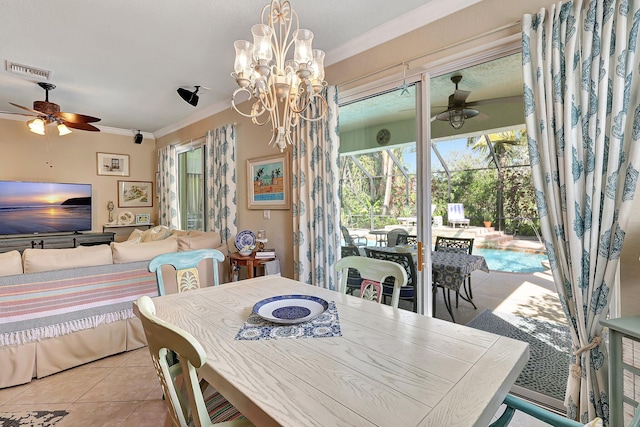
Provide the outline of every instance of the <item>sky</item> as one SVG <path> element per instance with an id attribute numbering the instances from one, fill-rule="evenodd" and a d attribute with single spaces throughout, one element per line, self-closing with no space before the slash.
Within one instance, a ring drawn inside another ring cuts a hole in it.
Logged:
<path id="1" fill-rule="evenodd" d="M 30 182 L 4 181 L 0 181 L 0 207 L 33 206 L 44 205 L 59 204 L 70 198 L 77 197 L 91 197 L 91 186 L 88 184 L 73 184 Z"/>

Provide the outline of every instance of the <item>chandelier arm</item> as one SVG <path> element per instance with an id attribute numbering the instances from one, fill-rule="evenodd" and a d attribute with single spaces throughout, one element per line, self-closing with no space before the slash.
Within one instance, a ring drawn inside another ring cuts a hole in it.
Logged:
<path id="1" fill-rule="evenodd" d="M 261 104 L 257 100 L 252 104 L 251 113 L 246 113 L 240 110 L 240 108 L 236 105 L 235 100 L 236 95 L 240 92 L 244 91 L 249 93 L 249 98 L 245 102 L 249 101 L 255 97 L 252 95 L 251 91 L 246 88 L 238 88 L 233 93 L 231 101 L 233 109 L 241 115 L 247 118 L 250 118 L 258 125 L 257 118 L 263 115 L 265 111 L 269 111 L 264 108 L 260 109 L 256 106 Z M 268 119 L 267 121 L 259 125 L 262 125 L 268 122 Z"/>

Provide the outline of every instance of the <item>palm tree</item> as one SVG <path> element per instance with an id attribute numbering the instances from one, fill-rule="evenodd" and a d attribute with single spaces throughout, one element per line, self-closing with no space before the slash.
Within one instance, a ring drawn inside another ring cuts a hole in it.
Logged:
<path id="1" fill-rule="evenodd" d="M 513 164 L 513 161 L 519 158 L 522 153 L 520 149 L 526 142 L 526 131 L 506 131 L 494 134 L 486 134 L 480 137 L 467 139 L 467 146 L 474 151 L 484 154 L 488 166 L 493 166 L 497 168 L 498 173 L 496 206 L 498 230 L 502 230 L 504 225 L 503 198 L 506 169 L 507 166 Z"/>

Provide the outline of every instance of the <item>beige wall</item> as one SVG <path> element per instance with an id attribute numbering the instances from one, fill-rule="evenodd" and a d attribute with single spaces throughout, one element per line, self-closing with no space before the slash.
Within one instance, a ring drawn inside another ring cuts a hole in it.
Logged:
<path id="1" fill-rule="evenodd" d="M 133 143 L 133 134 L 129 136 L 114 135 L 100 132 L 73 131 L 70 135 L 58 136 L 54 126 L 47 135 L 42 136 L 31 133 L 25 124 L 27 117 L 24 121 L 17 121 L 0 119 L 0 180 L 11 180 L 83 183 L 92 183 L 93 213 L 93 231 L 102 232 L 102 224 L 108 222 L 107 202 L 111 199 L 115 204 L 114 215 L 120 210 L 128 210 L 134 213 L 150 213 L 152 221 L 157 222 L 157 200 L 154 196 L 153 208 L 118 208 L 117 180 L 150 181 L 155 182 L 156 159 L 154 141 L 146 139 L 141 145 Z M 130 177 L 97 176 L 97 152 L 128 154 L 130 159 Z"/>
<path id="2" fill-rule="evenodd" d="M 271 136 L 271 129 L 269 125 L 261 127 L 253 124 L 233 110 L 229 109 L 212 117 L 205 119 L 158 139 L 157 143 L 158 147 L 179 143 L 204 135 L 207 130 L 214 129 L 227 124 L 236 123 L 236 166 L 237 188 L 238 218 L 238 231 L 248 229 L 257 234 L 257 229 L 265 229 L 268 240 L 267 246 L 275 249 L 281 264 L 282 276 L 293 278 L 293 261 L 292 257 L 293 237 L 292 210 L 270 210 L 270 219 L 263 219 L 263 210 L 248 210 L 247 205 L 247 191 L 246 160 L 280 153 L 278 149 L 267 145 Z"/>

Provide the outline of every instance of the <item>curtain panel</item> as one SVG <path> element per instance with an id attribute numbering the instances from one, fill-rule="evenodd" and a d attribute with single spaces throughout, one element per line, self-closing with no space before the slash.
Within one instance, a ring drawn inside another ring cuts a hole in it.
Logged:
<path id="1" fill-rule="evenodd" d="M 609 413 L 608 382 L 608 357 L 600 323 L 609 313 L 610 300 L 640 167 L 639 136 L 640 132 L 638 96 L 640 92 L 638 80 L 639 65 L 636 53 L 639 21 L 638 1 L 614 0 L 594 0 L 558 3 L 533 15 L 525 15 L 523 21 L 523 70 L 526 125 L 535 190 L 542 231 L 557 291 L 571 330 L 573 349 L 565 400 L 568 417 L 584 422 L 598 416 L 608 425 Z"/>
<path id="2" fill-rule="evenodd" d="M 339 223 L 340 219 L 338 150 L 339 144 L 337 90 L 336 86 L 329 86 L 326 91 L 327 115 L 325 119 L 315 122 L 300 120 L 293 134 L 292 182 L 294 278 L 303 282 L 330 289 L 336 289 L 336 275 L 334 266 L 337 261 L 337 254 L 340 247 Z M 314 104 L 309 117 L 313 117 L 321 106 Z"/>
<path id="3" fill-rule="evenodd" d="M 206 135 L 205 150 L 205 230 L 219 232 L 223 242 L 235 237 L 237 233 L 237 197 L 235 155 L 236 138 L 235 133 L 235 126 L 230 124 L 208 131 Z"/>
<path id="4" fill-rule="evenodd" d="M 163 225 L 172 229 L 179 229 L 178 206 L 178 173 L 177 154 L 175 146 L 167 146 L 158 150 L 158 166 L 157 166 L 159 182 L 157 181 L 159 198 L 158 205 L 158 219 L 159 225 Z"/>

